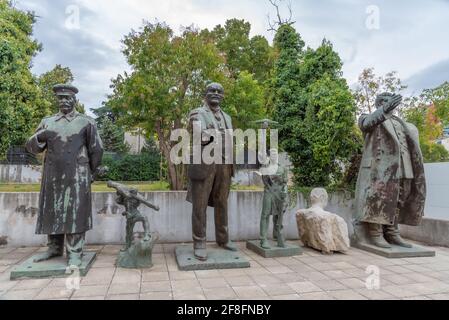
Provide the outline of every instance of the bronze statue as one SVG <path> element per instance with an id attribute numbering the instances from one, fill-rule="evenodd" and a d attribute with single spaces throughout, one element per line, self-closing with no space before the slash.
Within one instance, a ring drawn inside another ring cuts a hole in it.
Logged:
<path id="1" fill-rule="evenodd" d="M 234 177 L 234 164 L 228 164 L 227 160 L 220 164 L 205 164 L 203 161 L 199 164 L 189 164 L 188 169 L 189 184 L 187 201 L 193 203 L 192 224 L 195 257 L 201 261 L 207 261 L 206 232 L 206 217 L 207 206 L 215 207 L 215 227 L 217 244 L 224 249 L 232 251 L 237 251 L 237 247 L 230 241 L 228 226 L 228 201 L 233 175 Z M 201 149 L 216 142 L 207 130 L 215 130 L 219 138 L 224 140 L 228 130 L 233 129 L 231 117 L 224 112 L 220 106 L 224 98 L 224 89 L 219 83 L 212 83 L 206 87 L 205 103 L 202 107 L 192 111 L 189 116 L 190 120 L 190 127 L 193 128 L 195 123 L 201 125 L 202 134 Z M 225 161 L 227 154 L 225 151 L 222 156 Z"/>
<path id="2" fill-rule="evenodd" d="M 152 237 L 150 231 L 150 225 L 147 217 L 142 214 L 137 208 L 142 204 L 156 211 L 160 211 L 160 208 L 150 203 L 139 194 L 137 189 L 127 187 L 121 184 L 109 181 L 107 186 L 110 188 L 116 189 L 117 195 L 116 203 L 125 207 L 125 211 L 122 215 L 127 218 L 126 231 L 126 247 L 121 251 L 127 251 L 133 245 L 134 229 L 136 223 L 141 222 L 144 229 L 144 237 L 143 241 L 148 242 L 152 240 Z"/>
<path id="3" fill-rule="evenodd" d="M 394 114 L 394 110 L 402 103 L 402 96 L 385 93 L 378 96 L 376 102 L 377 111 L 371 114 L 365 114 L 360 117 L 359 124 L 365 139 L 364 152 L 357 184 L 356 199 L 356 213 L 355 240 L 359 242 L 367 242 L 381 248 L 389 249 L 393 245 L 406 248 L 413 247 L 401 238 L 399 230 L 399 224 L 418 226 L 421 222 L 424 212 L 426 193 L 426 185 L 422 154 L 419 142 L 419 132 L 413 124 L 406 122 Z"/>
<path id="4" fill-rule="evenodd" d="M 286 168 L 279 164 L 279 156 L 277 148 L 270 151 L 270 161 L 268 166 L 262 168 L 260 172 L 265 187 L 264 191 L 263 206 L 260 225 L 261 247 L 265 249 L 270 249 L 271 247 L 268 241 L 268 231 L 270 216 L 273 218 L 273 237 L 277 242 L 278 247 L 285 248 L 285 239 L 283 233 L 283 217 L 288 207 L 288 172 Z"/>
<path id="5" fill-rule="evenodd" d="M 55 257 L 63 256 L 65 237 L 67 241 L 66 249 L 70 266 L 80 267 L 82 261 L 85 232 L 92 228 L 92 208 L 91 185 L 99 167 L 102 161 L 103 146 L 94 120 L 87 116 L 79 113 L 75 110 L 77 89 L 70 85 L 58 85 L 53 88 L 59 102 L 60 110 L 58 114 L 43 119 L 36 132 L 28 141 L 26 147 L 29 152 L 36 154 L 46 151 L 40 197 L 39 214 L 37 223 L 36 234 L 48 234 L 48 251 L 37 257 L 34 262 L 45 261 Z"/>

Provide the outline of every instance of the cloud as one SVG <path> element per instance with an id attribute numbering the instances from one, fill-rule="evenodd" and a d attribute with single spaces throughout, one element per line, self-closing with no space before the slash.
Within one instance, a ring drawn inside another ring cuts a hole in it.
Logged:
<path id="1" fill-rule="evenodd" d="M 144 20 L 167 22 L 174 30 L 193 24 L 201 28 L 211 28 L 231 18 L 245 19 L 252 24 L 252 35 L 261 34 L 272 40 L 273 34 L 268 31 L 267 13 L 274 17 L 274 11 L 267 0 L 217 0 L 213 1 L 199 0 L 129 0 L 125 1 L 115 0 L 19 0 L 18 8 L 35 11 L 39 18 L 35 28 L 35 37 L 43 44 L 44 50 L 35 58 L 33 72 L 40 74 L 53 68 L 56 63 L 70 67 L 75 76 L 75 83 L 80 89 L 80 100 L 89 108 L 98 108 L 110 90 L 110 80 L 129 68 L 121 52 L 123 37 L 133 29 L 138 29 Z M 395 1 L 379 0 L 315 0 L 293 0 L 293 7 L 295 26 L 309 47 L 317 47 L 324 37 L 331 41 L 344 62 L 344 75 L 350 84 L 354 84 L 364 68 L 373 67 L 380 75 L 395 70 L 416 91 L 449 79 L 447 73 L 442 72 L 449 58 L 449 42 L 441 40 L 447 38 L 447 13 L 449 9 L 449 1 L 439 0 L 399 0 Z M 72 17 L 66 8 L 74 4 L 79 10 L 79 29 L 73 30 L 67 28 L 67 21 Z M 367 29 L 367 20 L 374 15 L 366 10 L 371 6 L 377 7 L 379 15 L 379 29 Z M 287 14 L 284 7 L 282 13 Z"/>
<path id="2" fill-rule="evenodd" d="M 408 86 L 408 90 L 407 90 L 410 95 L 419 95 L 423 89 L 429 89 L 434 88 L 442 84 L 447 81 L 449 82 L 449 59 L 442 61 L 437 63 L 417 73 L 405 81 L 403 82 Z"/>

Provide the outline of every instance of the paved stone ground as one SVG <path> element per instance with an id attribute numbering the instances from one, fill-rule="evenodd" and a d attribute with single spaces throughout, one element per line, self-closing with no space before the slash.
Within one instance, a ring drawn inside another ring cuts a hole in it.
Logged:
<path id="1" fill-rule="evenodd" d="M 306 248 L 304 255 L 292 258 L 264 259 L 245 249 L 245 243 L 238 244 L 253 266 L 249 269 L 190 272 L 178 272 L 174 254 L 175 245 L 156 245 L 154 252 L 154 268 L 150 270 L 128 270 L 115 268 L 114 263 L 121 246 L 91 246 L 87 249 L 99 252 L 98 258 L 88 275 L 81 279 L 80 290 L 67 289 L 66 279 L 49 279 L 9 281 L 9 273 L 11 268 L 38 251 L 42 251 L 46 248 L 8 248 L 0 247 L 0 299 L 71 300 L 101 300 L 105 299 L 122 300 L 167 300 L 171 299 L 190 300 L 276 299 L 285 300 L 336 300 L 424 299 L 449 300 L 449 248 L 434 248 L 437 252 L 437 258 L 425 258 L 387 259 L 352 248 L 348 255 L 338 254 L 327 256 Z M 380 271 L 380 290 L 368 290 L 366 286 L 367 275 L 366 271 L 369 266 L 377 266 Z"/>

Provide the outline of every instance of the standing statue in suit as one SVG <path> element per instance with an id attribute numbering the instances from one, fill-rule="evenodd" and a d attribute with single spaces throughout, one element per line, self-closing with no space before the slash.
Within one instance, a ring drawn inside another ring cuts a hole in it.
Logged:
<path id="1" fill-rule="evenodd" d="M 201 261 L 206 261 L 208 257 L 206 244 L 207 238 L 206 234 L 207 218 L 206 212 L 208 206 L 215 208 L 215 228 L 217 244 L 224 249 L 232 251 L 237 251 L 237 247 L 230 241 L 228 225 L 228 199 L 234 173 L 234 167 L 232 159 L 228 159 L 230 153 L 225 151 L 227 144 L 225 141 L 229 131 L 233 129 L 231 117 L 224 112 L 220 106 L 224 98 L 224 90 L 221 84 L 213 83 L 206 87 L 205 103 L 202 107 L 194 110 L 189 114 L 191 130 L 195 127 L 201 126 L 201 151 L 210 146 L 219 142 L 222 147 L 222 155 L 220 163 L 207 164 L 202 158 L 200 164 L 195 163 L 188 166 L 188 175 L 189 179 L 188 194 L 187 200 L 193 204 L 192 223 L 195 258 Z M 232 137 L 227 137 L 228 141 L 232 141 Z M 216 133 L 211 136 L 211 132 Z"/>
<path id="2" fill-rule="evenodd" d="M 399 224 L 417 226 L 421 223 L 424 212 L 426 193 L 426 185 L 422 153 L 419 142 L 419 132 L 415 126 L 394 115 L 394 110 L 402 103 L 402 96 L 385 93 L 378 96 L 376 102 L 377 111 L 371 114 L 362 115 L 359 121 L 359 125 L 363 133 L 365 141 L 364 152 L 357 184 L 356 197 L 356 210 L 355 241 L 368 243 L 381 248 L 389 249 L 393 245 L 408 248 L 413 247 L 401 238 L 399 230 Z"/>

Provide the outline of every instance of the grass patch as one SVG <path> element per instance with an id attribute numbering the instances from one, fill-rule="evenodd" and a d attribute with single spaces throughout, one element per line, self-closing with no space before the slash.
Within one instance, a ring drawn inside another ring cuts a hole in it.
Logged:
<path id="1" fill-rule="evenodd" d="M 144 183 L 136 182 L 124 182 L 124 184 L 130 187 L 137 188 L 141 192 L 164 191 L 170 191 L 169 184 L 165 182 Z M 40 184 L 0 184 L 0 192 L 39 192 L 41 187 Z M 114 189 L 109 188 L 106 182 L 95 182 L 92 187 L 93 192 L 114 192 Z"/>
<path id="2" fill-rule="evenodd" d="M 162 182 L 122 182 L 122 184 L 135 188 L 141 192 L 149 192 L 166 191 L 170 191 L 169 183 L 161 181 Z M 33 192 L 40 192 L 41 184 L 0 184 L 0 192 L 22 192 L 26 193 Z M 114 189 L 109 188 L 106 182 L 95 182 L 92 187 L 93 192 L 114 192 Z M 263 191 L 263 187 L 253 186 L 247 186 L 233 185 L 232 188 L 233 191 Z"/>

